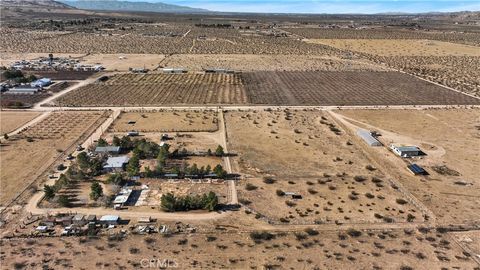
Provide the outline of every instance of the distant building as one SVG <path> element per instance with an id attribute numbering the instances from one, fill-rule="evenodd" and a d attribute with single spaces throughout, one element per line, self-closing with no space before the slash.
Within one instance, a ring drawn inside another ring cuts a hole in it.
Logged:
<path id="1" fill-rule="evenodd" d="M 32 87 L 36 87 L 40 88 L 45 87 L 51 84 L 52 83 L 51 79 L 47 78 L 41 78 L 43 79 L 39 79 L 35 81 L 34 81 L 30 84 Z"/>
<path id="2" fill-rule="evenodd" d="M 167 68 L 163 68 L 162 71 L 164 73 L 174 74 L 178 74 L 187 73 L 187 70 L 183 68 L 175 68 L 165 67 Z"/>
<path id="3" fill-rule="evenodd" d="M 96 153 L 104 153 L 115 154 L 119 154 L 121 150 L 122 149 L 118 146 L 97 146 L 94 151 Z"/>
<path id="4" fill-rule="evenodd" d="M 391 148 L 393 152 L 402 157 L 406 157 L 405 158 L 418 156 L 422 153 L 420 149 L 416 146 L 396 146 L 392 144 L 390 147 Z"/>
<path id="5" fill-rule="evenodd" d="M 86 224 L 87 222 L 84 215 L 80 214 L 75 215 L 72 219 L 72 223 L 75 225 L 77 225 L 82 226 Z"/>
<path id="6" fill-rule="evenodd" d="M 16 94 L 35 94 L 40 91 L 41 88 L 39 87 L 35 87 L 28 85 L 24 86 L 19 86 L 12 88 L 9 89 L 7 93 Z"/>
<path id="7" fill-rule="evenodd" d="M 125 156 L 121 156 L 119 157 L 109 157 L 107 161 L 106 165 L 103 166 L 103 169 L 107 171 L 124 171 L 125 169 L 126 164 L 129 162 L 129 157 Z"/>
<path id="8" fill-rule="evenodd" d="M 209 73 L 224 74 L 232 74 L 236 72 L 233 70 L 222 68 L 207 68 L 206 70 L 205 68 L 205 73 Z"/>
<path id="9" fill-rule="evenodd" d="M 357 135 L 363 139 L 369 146 L 382 146 L 382 143 L 379 141 L 374 136 L 373 137 L 371 132 L 363 129 L 359 129 L 357 132 Z"/>

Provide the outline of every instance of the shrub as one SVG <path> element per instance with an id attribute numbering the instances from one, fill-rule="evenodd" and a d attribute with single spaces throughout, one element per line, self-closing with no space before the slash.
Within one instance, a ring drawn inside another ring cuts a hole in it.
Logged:
<path id="1" fill-rule="evenodd" d="M 357 182 L 363 182 L 367 180 L 368 179 L 364 176 L 360 176 L 356 175 L 358 176 L 354 176 L 354 180 Z"/>
<path id="2" fill-rule="evenodd" d="M 279 196 L 284 196 L 285 194 L 285 192 L 279 189 L 276 190 L 276 195 Z"/>
<path id="3" fill-rule="evenodd" d="M 370 193 L 366 193 L 365 196 L 370 199 L 373 199 L 375 196 L 374 195 Z"/>
<path id="4" fill-rule="evenodd" d="M 251 232 L 250 234 L 250 238 L 256 242 L 258 241 L 262 241 L 262 240 L 266 241 L 270 240 L 275 239 L 275 235 L 272 234 L 268 232 L 262 231 L 264 232 Z"/>
<path id="5" fill-rule="evenodd" d="M 246 190 L 251 191 L 256 190 L 258 187 L 250 183 L 247 183 L 245 187 Z"/>
<path id="6" fill-rule="evenodd" d="M 397 198 L 399 199 L 396 199 L 396 203 L 402 205 L 409 203 L 405 200 L 401 198 Z"/>
<path id="7" fill-rule="evenodd" d="M 349 236 L 354 237 L 358 237 L 362 235 L 362 232 L 354 229 L 352 228 L 348 230 L 347 233 Z"/>
<path id="8" fill-rule="evenodd" d="M 271 177 L 264 177 L 263 180 L 264 183 L 267 184 L 273 184 L 277 181 Z"/>
<path id="9" fill-rule="evenodd" d="M 307 228 L 306 230 L 305 228 L 305 231 L 308 235 L 313 236 L 318 235 L 319 233 L 318 231 L 311 228 Z"/>
<path id="10" fill-rule="evenodd" d="M 296 203 L 288 200 L 284 202 L 286 203 L 285 204 L 290 207 L 292 207 L 296 206 Z"/>
<path id="11" fill-rule="evenodd" d="M 318 193 L 315 189 L 311 188 L 309 188 L 308 191 L 309 193 L 313 195 L 313 194 L 317 194 Z"/>

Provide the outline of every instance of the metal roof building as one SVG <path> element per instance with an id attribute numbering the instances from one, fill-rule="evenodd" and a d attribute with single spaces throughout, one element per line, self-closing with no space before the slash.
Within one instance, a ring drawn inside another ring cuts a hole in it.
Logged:
<path id="1" fill-rule="evenodd" d="M 410 157 L 419 156 L 421 152 L 420 148 L 416 146 L 397 146 L 392 144 L 390 147 L 396 154 L 402 157 Z"/>
<path id="2" fill-rule="evenodd" d="M 123 170 L 125 165 L 129 162 L 129 157 L 127 156 L 122 156 L 118 157 L 109 157 L 107 161 L 106 165 L 103 166 L 104 169 L 111 170 Z"/>
<path id="3" fill-rule="evenodd" d="M 373 137 L 369 131 L 363 129 L 360 129 L 357 131 L 357 135 L 363 139 L 368 145 L 373 146 L 382 146 L 382 143 L 379 141 L 374 137 Z"/>
<path id="4" fill-rule="evenodd" d="M 112 153 L 117 154 L 119 153 L 121 148 L 118 146 L 98 146 L 95 148 L 95 152 L 98 153 Z"/>
<path id="5" fill-rule="evenodd" d="M 118 224 L 118 223 L 120 220 L 119 216 L 113 215 L 104 215 L 106 216 L 102 216 L 99 221 L 100 223 L 105 224 L 111 225 Z"/>
<path id="6" fill-rule="evenodd" d="M 41 90 L 40 89 L 39 87 L 35 87 L 29 85 L 25 86 L 20 86 L 8 89 L 8 93 L 15 94 L 34 94 Z"/>
<path id="7" fill-rule="evenodd" d="M 30 84 L 33 87 L 44 87 L 50 85 L 52 83 L 51 79 L 47 78 L 41 78 L 43 79 L 39 79 L 35 81 Z"/>

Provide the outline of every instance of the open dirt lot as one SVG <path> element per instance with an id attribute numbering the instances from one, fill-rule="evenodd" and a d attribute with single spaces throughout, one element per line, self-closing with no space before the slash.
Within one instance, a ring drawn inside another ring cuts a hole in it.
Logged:
<path id="1" fill-rule="evenodd" d="M 439 41 L 429 40 L 415 40 L 375 39 L 313 39 L 306 41 L 316 44 L 322 44 L 334 47 L 339 49 L 359 52 L 384 56 L 480 56 L 480 52 L 479 47 Z"/>
<path id="2" fill-rule="evenodd" d="M 87 112 L 67 111 L 65 112 L 54 112 L 50 115 L 33 126 L 22 132 L 18 135 L 13 136 L 6 142 L 2 142 L 1 149 L 1 204 L 4 205 L 12 199 L 47 169 L 65 151 L 81 139 L 87 131 L 91 130 L 106 119 L 107 112 Z"/>
<path id="3" fill-rule="evenodd" d="M 294 72 L 259 72 L 243 74 L 247 95 L 252 103 L 257 104 L 322 105 L 332 106 L 349 105 L 429 105 L 440 104 L 444 105 L 457 104 L 480 104 L 480 100 L 464 95 L 418 79 L 409 75 L 396 72 L 333 72 Z"/>
<path id="4" fill-rule="evenodd" d="M 356 125 L 372 130 L 379 130 L 382 135 L 381 139 L 387 146 L 391 143 L 413 145 L 419 146 L 428 156 L 407 162 L 416 163 L 425 168 L 431 175 L 424 177 L 411 175 L 405 167 L 408 163 L 384 149 L 376 148 L 372 155 L 391 168 L 391 172 L 398 176 L 398 180 L 432 211 L 436 214 L 438 220 L 445 224 L 452 223 L 477 223 L 480 219 L 480 183 L 478 179 L 478 164 L 480 164 L 480 130 L 480 111 L 475 109 L 467 110 L 454 109 L 450 110 L 401 110 L 397 111 L 377 110 L 363 110 L 339 111 L 340 114 L 349 117 L 349 121 Z"/>
<path id="5" fill-rule="evenodd" d="M 94 65 L 99 64 L 103 66 L 107 71 L 112 71 L 116 70 L 121 71 L 129 71 L 129 68 L 144 68 L 152 70 L 158 66 L 165 56 L 158 54 L 90 54 L 82 58 L 82 63 Z"/>
<path id="6" fill-rule="evenodd" d="M 349 60 L 336 57 L 332 57 L 321 55 L 313 55 L 309 56 L 301 55 L 261 55 L 217 54 L 213 55 L 203 54 L 176 54 L 167 58 L 161 65 L 176 67 L 184 67 L 190 70 L 202 71 L 207 68 L 225 68 L 237 71 L 262 71 L 307 70 L 365 70 L 380 71 L 385 70 L 385 68 L 367 61 L 361 60 Z"/>
<path id="7" fill-rule="evenodd" d="M 0 133 L 3 137 L 3 134 L 11 132 L 25 124 L 41 114 L 42 113 L 36 112 L 26 112 L 28 111 L 22 112 L 3 111 L 1 112 L 0 113 Z"/>
<path id="8" fill-rule="evenodd" d="M 216 112 L 203 111 L 193 112 L 149 112 L 125 112 L 119 115 L 118 117 L 110 128 L 112 132 L 125 132 L 133 130 L 144 132 L 164 132 L 197 131 L 214 131 L 218 130 L 218 121 Z"/>
<path id="9" fill-rule="evenodd" d="M 336 126 L 327 113 L 314 111 L 308 112 L 292 112 L 277 111 L 273 112 L 247 112 L 226 114 L 229 150 L 239 155 L 234 159 L 238 164 L 237 171 L 252 175 L 239 185 L 239 200 L 271 221 L 296 224 L 311 223 L 327 223 L 406 222 L 408 215 L 415 216 L 411 221 L 422 221 L 422 216 L 416 207 L 405 201 L 403 195 L 391 187 L 388 173 L 377 167 L 361 149 L 353 143 L 351 138 Z M 288 195 L 289 191 L 301 195 L 303 199 L 295 199 Z M 274 179 L 273 183 L 265 182 L 261 177 L 270 177 Z M 278 194 L 277 189 L 288 194 Z"/>
<path id="10" fill-rule="evenodd" d="M 250 233 L 228 228 L 221 228 L 217 230 L 199 233 L 175 234 L 168 237 L 160 235 L 131 235 L 124 239 L 111 237 L 91 238 L 78 238 L 74 237 L 62 238 L 54 237 L 50 238 L 2 240 L 2 264 L 9 268 L 38 268 L 42 267 L 83 269 L 112 268 L 130 269 L 135 268 L 157 268 L 163 263 L 179 269 L 201 268 L 206 269 L 343 269 L 347 267 L 358 269 L 476 269 L 477 265 L 471 257 L 475 254 L 466 253 L 454 242 L 448 234 L 440 234 L 433 231 L 423 233 L 416 231 L 374 231 L 351 237 L 345 232 L 322 232 L 310 231 L 311 235 L 301 230 L 296 233 L 273 232 L 271 240 L 252 240 Z M 174 228 L 175 224 L 170 224 L 169 228 Z"/>
<path id="11" fill-rule="evenodd" d="M 70 92 L 56 100 L 56 103 L 62 106 L 125 106 L 154 105 L 179 104 L 243 104 L 248 102 L 240 77 L 234 74 L 192 74 L 146 74 L 142 75 L 128 74 L 123 74 L 114 76 L 103 83 L 98 82 L 75 90 Z"/>

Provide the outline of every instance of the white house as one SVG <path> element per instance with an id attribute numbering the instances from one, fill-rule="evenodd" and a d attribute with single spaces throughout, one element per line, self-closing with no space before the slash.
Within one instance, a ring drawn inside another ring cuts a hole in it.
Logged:
<path id="1" fill-rule="evenodd" d="M 390 147 L 391 148 L 393 152 L 402 157 L 412 157 L 419 156 L 421 153 L 421 151 L 419 147 L 415 146 L 397 146 L 392 144 Z"/>

